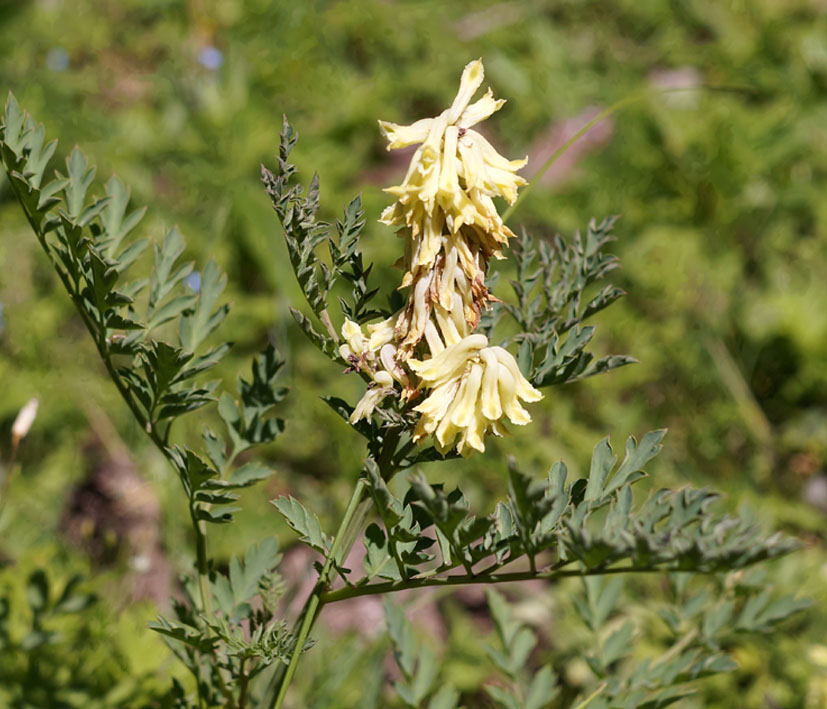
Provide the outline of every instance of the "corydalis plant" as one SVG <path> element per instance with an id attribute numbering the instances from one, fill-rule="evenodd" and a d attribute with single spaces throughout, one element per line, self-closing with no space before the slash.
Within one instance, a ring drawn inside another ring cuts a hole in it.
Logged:
<path id="1" fill-rule="evenodd" d="M 315 176 L 305 195 L 288 159 L 297 137 L 285 119 L 276 172 L 261 172 L 283 230 L 291 262 L 316 323 L 296 309 L 291 312 L 305 334 L 326 356 L 357 371 L 369 387 L 358 406 L 330 397 L 326 401 L 366 440 L 368 456 L 336 532 L 328 534 L 315 514 L 292 496 L 273 503 L 304 543 L 321 556 L 316 582 L 291 630 L 278 600 L 285 585 L 277 569 L 282 555 L 272 535 L 227 560 L 209 556 L 209 525 L 233 522 L 237 491 L 267 479 L 272 470 L 253 460 L 237 464 L 238 456 L 279 436 L 285 423 L 276 415 L 285 392 L 278 379 L 283 364 L 271 346 L 254 359 L 249 379 L 239 378 L 235 394 L 217 394 L 220 383 L 203 378 L 230 349 L 227 343 L 208 344 L 229 309 L 218 301 L 226 280 L 214 263 L 203 268 L 197 293 L 183 284 L 194 265 L 180 261 L 185 243 L 174 228 L 155 246 L 147 277 L 125 278 L 148 242 L 130 238 L 144 211 L 129 209 L 129 189 L 113 177 L 96 196 L 93 170 L 77 148 L 66 159 L 66 173 L 44 179 L 56 146 L 10 96 L 0 131 L 0 152 L 12 190 L 132 415 L 179 476 L 192 526 L 195 575 L 185 577 L 173 617 L 154 624 L 192 676 L 187 686 L 175 682 L 165 706 L 283 706 L 302 653 L 312 645 L 311 631 L 324 606 L 352 598 L 426 587 L 594 577 L 637 572 L 727 572 L 788 552 L 795 544 L 777 535 L 767 538 L 743 520 L 713 512 L 714 494 L 690 489 L 660 491 L 642 501 L 632 493 L 660 446 L 663 431 L 630 440 L 620 461 L 605 439 L 595 447 L 587 477 L 571 481 L 562 461 L 541 477 L 526 475 L 515 462 L 508 471 L 508 495 L 485 516 L 477 516 L 459 487 L 451 491 L 415 473 L 401 496 L 388 483 L 395 474 L 422 461 L 447 459 L 483 448 L 485 434 L 502 432 L 502 419 L 527 423 L 523 402 L 538 398 L 538 389 L 610 370 L 631 360 L 620 355 L 596 359 L 586 350 L 594 329 L 585 322 L 623 294 L 612 285 L 586 295 L 618 262 L 602 250 L 611 239 L 612 220 L 592 224 L 569 244 L 518 235 L 513 302 L 500 302 L 488 294 L 487 268 L 512 236 L 493 207 L 493 196 L 515 199 L 520 161 L 504 161 L 472 129 L 501 105 L 490 94 L 470 103 L 482 80 L 482 63 L 469 64 L 452 107 L 439 116 L 406 127 L 382 124 L 392 144 L 423 143 L 384 220 L 399 228 L 407 246 L 402 260 L 407 298 L 381 309 L 359 242 L 366 218 L 356 197 L 333 228 L 316 219 L 320 191 Z M 660 658 L 644 659 L 629 677 L 616 664 L 632 635 L 628 624 L 604 638 L 600 631 L 617 597 L 588 582 L 587 601 L 575 604 L 601 648 L 588 662 L 595 678 L 568 692 L 586 707 L 665 707 L 690 680 L 730 667 L 720 653 L 720 630 L 731 618 L 743 630 L 767 630 L 801 606 L 790 599 L 773 600 L 764 586 L 750 586 L 722 604 L 687 599 L 664 617 L 676 640 Z M 534 641 L 489 593 L 503 648 L 491 654 L 508 685 L 487 688 L 491 697 L 506 707 L 545 707 L 561 686 L 550 664 L 531 677 L 522 667 Z M 435 655 L 388 601 L 388 629 L 402 678 L 393 687 L 408 706 L 453 709 L 461 698 L 439 674 Z M 175 420 L 216 403 L 223 430 L 205 429 L 201 447 L 173 436 Z M 341 328 L 334 327 L 328 305 L 332 291 L 345 283 Z M 515 357 L 493 340 L 504 316 L 511 317 L 510 342 L 519 346 Z M 366 552 L 361 573 L 345 564 L 349 549 L 359 538 Z M 0 613 L 0 639 L 8 636 L 5 614 Z M 316 254 L 322 243 L 328 245 L 329 261 Z"/>
<path id="2" fill-rule="evenodd" d="M 568 482 L 566 466 L 560 461 L 542 481 L 523 474 L 514 463 L 509 472 L 509 495 L 489 515 L 477 517 L 459 488 L 449 492 L 418 473 L 409 478 L 407 493 L 398 498 L 387 484 L 396 473 L 419 462 L 484 450 L 484 436 L 504 433 L 503 418 L 522 425 L 531 419 L 521 404 L 541 398 L 538 389 L 605 372 L 634 360 L 618 354 L 597 359 L 586 349 L 595 329 L 585 322 L 624 294 L 610 285 L 587 298 L 587 292 L 619 263 L 602 249 L 611 241 L 612 220 L 591 224 L 568 245 L 563 239 L 536 240 L 524 231 L 516 238 L 517 277 L 511 283 L 516 303 L 494 299 L 485 283 L 490 263 L 514 236 L 497 213 L 492 197 L 513 201 L 523 180 L 515 173 L 525 162 L 504 160 L 472 127 L 502 106 L 489 92 L 476 103 L 470 103 L 483 78 L 481 61 L 467 65 L 454 103 L 439 116 L 406 126 L 379 122 L 391 149 L 420 143 L 402 185 L 386 190 L 399 198 L 381 216 L 404 240 L 402 289 L 408 289 L 402 304 L 389 297 L 390 310 L 379 309 L 358 240 L 365 221 L 359 198 L 352 200 L 334 230 L 316 219 L 320 189 L 315 175 L 305 196 L 288 159 L 297 137 L 285 118 L 275 173 L 262 166 L 262 177 L 280 221 L 297 279 L 322 331 L 298 309 L 291 312 L 308 338 L 333 361 L 343 362 L 367 382 L 367 391 L 355 406 L 331 397 L 326 400 L 367 442 L 369 456 L 336 534 L 327 538 L 316 516 L 292 497 L 274 503 L 303 541 L 326 558 L 297 624 L 297 644 L 305 642 L 323 606 L 356 597 L 418 588 L 657 571 L 724 572 L 785 553 L 795 545 L 778 536 L 763 539 L 757 529 L 741 520 L 717 516 L 709 508 L 715 496 L 700 490 L 663 491 L 642 504 L 635 504 L 632 487 L 645 477 L 643 468 L 659 450 L 664 431 L 648 433 L 639 443 L 630 437 L 620 463 L 605 439 L 595 449 L 588 478 Z M 631 680 L 603 682 L 611 659 L 597 666 L 599 684 L 588 692 L 605 706 L 652 707 L 681 694 L 680 685 L 724 667 L 714 663 L 712 649 L 679 642 L 665 654 L 683 671 L 663 671 L 664 664 L 647 665 Z M 456 707 L 458 694 L 439 681 L 432 651 L 417 641 L 399 613 L 387 605 L 388 627 L 403 680 L 393 685 L 408 706 Z M 555 675 L 548 666 L 530 682 L 531 706 L 546 706 L 555 694 Z M 281 708 L 300 659 L 295 653 L 285 673 L 277 672 L 271 685 L 271 703 Z M 375 520 L 364 529 L 364 574 L 360 576 L 343 562 L 366 521 L 371 506 Z M 340 337 L 327 307 L 335 284 L 346 281 L 353 289 L 339 300 L 344 318 Z M 513 319 L 510 341 L 518 344 L 517 357 L 491 341 L 505 315 Z M 492 691 L 504 706 L 521 706 L 520 689 L 516 695 Z M 787 601 L 773 623 L 799 608 Z M 522 641 L 509 650 L 526 660 Z M 323 243 L 329 248 L 329 262 L 316 252 Z"/>

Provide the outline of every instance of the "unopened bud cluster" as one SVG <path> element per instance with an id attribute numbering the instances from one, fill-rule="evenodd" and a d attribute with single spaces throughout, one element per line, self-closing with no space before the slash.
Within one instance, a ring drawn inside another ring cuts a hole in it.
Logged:
<path id="1" fill-rule="evenodd" d="M 494 99 L 490 89 L 475 103 L 470 102 L 484 80 L 483 64 L 478 60 L 465 66 L 459 91 L 450 108 L 435 118 L 424 119 L 407 126 L 379 121 L 390 150 L 419 144 L 402 185 L 384 190 L 398 198 L 382 215 L 381 222 L 398 228 L 405 241 L 402 288 L 409 289 L 405 306 L 389 319 L 367 327 L 367 337 L 355 322 L 345 321 L 340 355 L 355 369 L 368 374 L 372 381 L 352 415 L 352 422 L 367 418 L 386 395 L 395 395 L 404 400 L 423 399 L 413 409 L 421 415 L 413 435 L 417 441 L 433 434 L 436 448 L 443 453 L 454 447 L 464 455 L 483 450 L 485 434 L 505 434 L 504 417 L 521 426 L 531 421 L 521 402 L 534 402 L 543 397 L 522 375 L 513 356 L 502 347 L 490 346 L 485 335 L 474 333 L 491 299 L 484 281 L 491 258 L 503 258 L 501 250 L 513 235 L 499 215 L 492 198 L 501 197 L 512 204 L 525 180 L 516 173 L 527 160 L 505 160 L 474 127 L 498 110 L 505 101 Z"/>

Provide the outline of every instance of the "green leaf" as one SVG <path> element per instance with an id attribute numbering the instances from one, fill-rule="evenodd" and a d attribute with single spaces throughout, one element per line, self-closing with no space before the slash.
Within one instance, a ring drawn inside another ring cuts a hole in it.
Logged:
<path id="1" fill-rule="evenodd" d="M 329 541 L 322 531 L 319 521 L 316 515 L 308 510 L 297 500 L 291 496 L 287 498 L 283 496 L 271 502 L 286 520 L 291 528 L 299 534 L 302 541 L 323 555 L 327 553 Z"/>
<path id="2" fill-rule="evenodd" d="M 21 110 L 17 101 L 13 94 L 9 92 L 5 107 L 3 141 L 13 152 L 16 156 L 21 157 L 25 143 L 21 138 L 21 134 L 25 118 L 25 113 Z"/>
<path id="3" fill-rule="evenodd" d="M 193 270 L 192 262 L 176 265 L 176 262 L 185 249 L 184 240 L 177 227 L 172 227 L 167 233 L 161 245 L 154 246 L 155 261 L 150 283 L 149 307 L 147 317 L 150 321 L 154 316 L 155 310 L 176 285 L 180 284 Z"/>
<path id="4" fill-rule="evenodd" d="M 363 563 L 366 575 L 364 583 L 378 576 L 391 580 L 401 580 L 401 576 L 395 562 L 388 549 L 388 541 L 382 529 L 376 524 L 372 523 L 365 529 L 364 542 L 366 553 Z"/>
<path id="5" fill-rule="evenodd" d="M 486 692 L 493 700 L 506 709 L 524 709 L 518 697 L 514 695 L 511 691 L 505 688 L 494 685 L 485 685 L 484 688 Z"/>
<path id="6" fill-rule="evenodd" d="M 418 646 L 412 626 L 400 608 L 393 604 L 386 595 L 383 600 L 388 632 L 393 645 L 395 659 L 407 681 L 411 681 L 414 675 Z"/>
<path id="7" fill-rule="evenodd" d="M 184 312 L 192 308 L 197 300 L 197 296 L 193 294 L 185 294 L 171 299 L 158 308 L 154 310 L 152 315 L 147 325 L 147 329 L 153 329 L 176 318 Z"/>
<path id="8" fill-rule="evenodd" d="M 216 576 L 213 587 L 222 612 L 229 617 L 234 616 L 239 608 L 259 592 L 261 580 L 276 567 L 281 559 L 278 543 L 275 537 L 267 537 L 247 550 L 243 562 L 236 555 L 231 559 L 227 576 L 221 575 Z"/>
<path id="9" fill-rule="evenodd" d="M 603 667 L 608 669 L 610 665 L 631 652 L 633 648 L 632 643 L 632 637 L 634 633 L 634 624 L 630 621 L 626 621 L 621 627 L 611 633 L 606 640 L 601 649 L 601 655 L 600 657 Z"/>
<path id="10" fill-rule="evenodd" d="M 198 347 L 224 319 L 229 310 L 227 305 L 214 309 L 219 296 L 226 286 L 227 279 L 226 274 L 221 273 L 214 261 L 208 261 L 201 274 L 201 283 L 196 305 L 191 313 L 184 315 L 179 326 L 179 336 L 182 348 L 193 353 Z"/>
<path id="11" fill-rule="evenodd" d="M 126 216 L 126 210 L 130 200 L 130 188 L 123 183 L 114 175 L 106 184 L 105 187 L 109 202 L 101 215 L 101 224 L 103 228 L 103 233 L 100 238 L 101 245 L 105 248 L 104 255 L 113 259 L 124 239 L 137 225 L 143 217 L 146 211 L 146 206 L 136 210 Z M 124 261 L 122 255 L 119 260 Z"/>
<path id="12" fill-rule="evenodd" d="M 604 438 L 595 448 L 593 453 L 589 475 L 584 499 L 587 501 L 595 501 L 603 497 L 603 489 L 607 478 L 616 463 L 617 458 L 613 455 L 608 438 Z"/>
<path id="13" fill-rule="evenodd" d="M 430 692 L 437 675 L 437 669 L 436 658 L 432 650 L 426 645 L 422 645 L 418 652 L 416 672 L 410 685 L 412 696 L 414 700 L 414 706 L 420 707 Z"/>
<path id="14" fill-rule="evenodd" d="M 201 630 L 184 625 L 180 623 L 169 621 L 165 618 L 159 617 L 157 623 L 151 623 L 147 626 L 153 630 L 176 641 L 194 648 L 200 652 L 205 653 L 211 653 L 218 641 L 218 637 L 211 637 L 204 634 Z"/>
<path id="15" fill-rule="evenodd" d="M 172 450 L 171 459 L 179 473 L 187 493 L 190 498 L 209 481 L 218 477 L 218 472 L 212 468 L 199 456 L 194 451 L 176 446 Z"/>
<path id="16" fill-rule="evenodd" d="M 242 400 L 244 417 L 248 429 L 253 428 L 256 418 L 261 416 L 273 406 L 283 400 L 287 393 L 287 389 L 278 384 L 277 378 L 285 363 L 271 344 L 252 361 L 252 379 L 248 381 L 243 379 L 239 380 L 238 390 Z"/>
<path id="17" fill-rule="evenodd" d="M 516 463 L 512 458 L 509 462 L 509 504 L 512 515 L 525 551 L 531 556 L 535 553 L 541 538 L 538 533 L 546 516 L 555 504 L 555 498 L 546 494 L 548 489 L 547 482 L 540 480 L 536 480 L 525 475 L 517 470 Z"/>
<path id="18" fill-rule="evenodd" d="M 534 676 L 531 681 L 526 697 L 523 709 L 542 709 L 550 704 L 559 692 L 556 677 L 551 667 L 547 665 L 542 667 Z"/>
<path id="19" fill-rule="evenodd" d="M 216 470 L 223 470 L 226 463 L 226 445 L 223 438 L 215 434 L 208 428 L 204 430 L 203 436 L 208 456 Z"/>
<path id="20" fill-rule="evenodd" d="M 196 511 L 196 519 L 215 524 L 227 524 L 234 521 L 234 513 L 238 512 L 241 508 L 235 507 L 231 508 L 225 507 L 218 509 L 210 509 L 203 507 L 198 507 Z"/>
<path id="21" fill-rule="evenodd" d="M 268 478 L 274 473 L 274 470 L 264 464 L 256 462 L 249 462 L 234 470 L 226 481 L 229 487 L 236 488 L 241 488 L 248 487 Z"/>
<path id="22" fill-rule="evenodd" d="M 315 329 L 311 321 L 301 311 L 289 306 L 290 313 L 306 337 L 324 354 L 334 359 L 338 359 L 338 354 L 334 342 L 331 338 L 321 334 Z"/>
<path id="23" fill-rule="evenodd" d="M 428 704 L 428 709 L 456 709 L 460 696 L 459 692 L 451 685 L 442 685 L 431 698 Z"/>
<path id="24" fill-rule="evenodd" d="M 626 444 L 626 451 L 624 459 L 605 491 L 609 493 L 619 488 L 625 484 L 637 473 L 641 471 L 646 464 L 659 453 L 662 448 L 660 443 L 667 432 L 667 428 L 646 433 L 639 444 L 630 436 Z"/>
<path id="25" fill-rule="evenodd" d="M 77 222 L 84 208 L 86 194 L 95 176 L 96 170 L 94 166 L 88 167 L 88 161 L 76 145 L 66 160 L 66 164 L 68 183 L 64 189 L 66 213 Z"/>

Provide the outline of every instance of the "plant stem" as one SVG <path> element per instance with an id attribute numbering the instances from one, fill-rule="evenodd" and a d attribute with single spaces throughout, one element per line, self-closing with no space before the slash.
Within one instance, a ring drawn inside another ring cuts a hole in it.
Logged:
<path id="1" fill-rule="evenodd" d="M 317 583 L 306 602 L 303 610 L 301 626 L 298 633 L 290 661 L 280 686 L 274 705 L 276 709 L 282 709 L 289 685 L 295 673 L 304 646 L 311 629 L 324 603 L 322 599 L 327 587 L 330 574 L 335 560 L 343 546 L 344 539 L 362 497 L 365 487 L 365 480 L 361 477 L 355 487 L 344 516 L 335 535 L 332 545 L 319 576 Z"/>
<path id="2" fill-rule="evenodd" d="M 239 684 L 240 686 L 240 691 L 238 703 L 238 709 L 246 709 L 248 686 L 250 677 L 245 671 L 245 666 L 246 658 L 241 661 L 239 670 L 240 674 Z"/>
<path id="3" fill-rule="evenodd" d="M 628 566 L 627 567 L 605 568 L 590 570 L 570 569 L 536 573 L 530 571 L 495 574 L 457 575 L 438 578 L 426 577 L 344 588 L 323 593 L 321 600 L 324 604 L 332 603 L 366 595 L 393 593 L 398 591 L 428 587 L 441 587 L 480 584 L 494 584 L 537 579 L 554 580 L 561 578 L 619 574 L 624 573 L 667 573 L 673 569 L 663 567 L 651 566 L 642 567 Z"/>
<path id="4" fill-rule="evenodd" d="M 607 683 L 604 682 L 590 695 L 579 704 L 577 706 L 575 709 L 585 709 L 591 702 L 594 699 L 603 692 L 603 690 L 607 687 Z"/>
<path id="5" fill-rule="evenodd" d="M 193 529 L 196 536 L 196 566 L 198 574 L 198 584 L 201 603 L 201 609 L 205 616 L 209 617 L 212 616 L 212 603 L 211 592 L 209 588 L 209 569 L 206 542 L 206 529 L 203 521 L 197 519 L 195 507 L 193 505 L 190 510 Z"/>

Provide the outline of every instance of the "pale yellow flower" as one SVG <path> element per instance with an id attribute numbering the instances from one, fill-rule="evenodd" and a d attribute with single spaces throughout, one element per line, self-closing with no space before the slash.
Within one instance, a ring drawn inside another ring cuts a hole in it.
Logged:
<path id="1" fill-rule="evenodd" d="M 428 435 L 433 435 L 437 449 L 444 453 L 455 445 L 458 452 L 467 456 L 474 450 L 485 451 L 484 438 L 486 434 L 503 435 L 506 431 L 501 419 L 508 418 L 513 424 L 524 425 L 532 420 L 520 402 L 535 402 L 542 398 L 542 394 L 525 379 L 512 355 L 501 347 L 489 346 L 487 338 L 480 334 L 473 334 L 445 348 L 428 360 L 409 360 L 408 365 L 420 378 L 420 386 L 430 391 L 425 400 L 414 409 L 421 414 L 413 439 L 420 440 Z"/>
<path id="2" fill-rule="evenodd" d="M 351 415 L 349 420 L 353 425 L 361 420 L 369 420 L 376 406 L 380 404 L 385 397 L 394 393 L 393 380 L 390 374 L 384 371 L 379 371 L 374 374 L 373 381 L 369 384 L 366 392 L 358 403 Z"/>
<path id="3" fill-rule="evenodd" d="M 345 341 L 339 348 L 339 354 L 349 365 L 352 370 L 361 372 L 371 378 L 366 392 L 355 408 L 350 418 L 351 424 L 370 417 L 375 407 L 387 396 L 397 393 L 395 383 L 401 384 L 404 395 L 409 396 L 414 389 L 411 385 L 407 373 L 396 360 L 396 348 L 390 341 L 387 322 L 368 327 L 372 335 L 367 339 L 358 324 L 347 318 L 342 327 L 342 336 Z"/>

